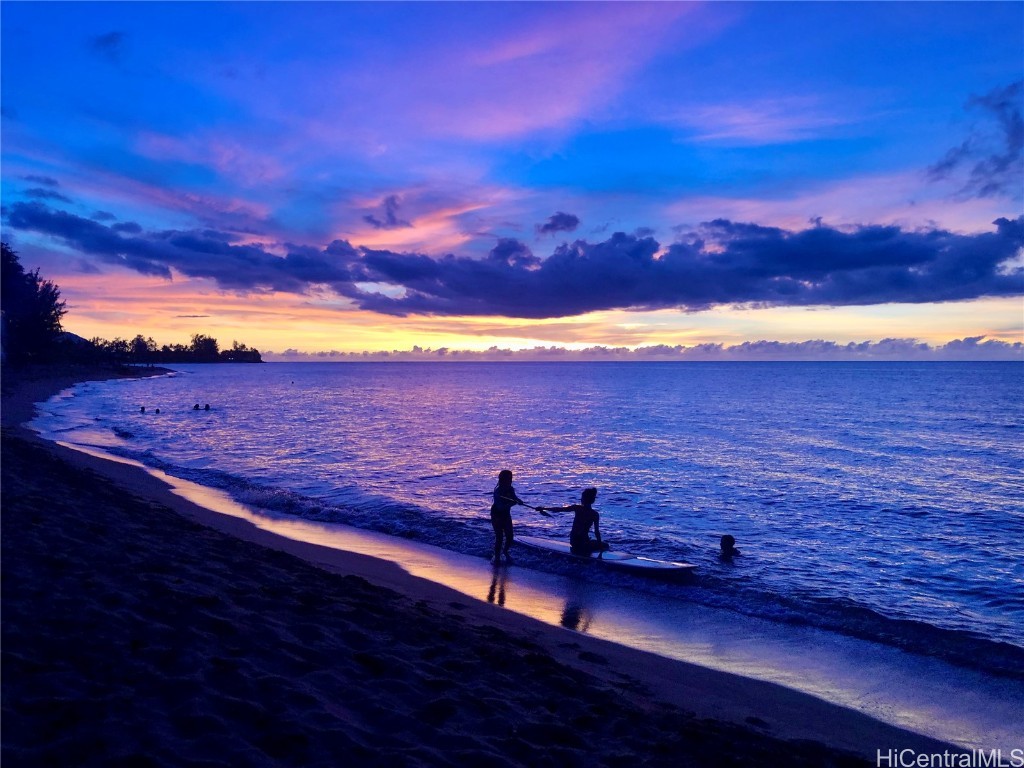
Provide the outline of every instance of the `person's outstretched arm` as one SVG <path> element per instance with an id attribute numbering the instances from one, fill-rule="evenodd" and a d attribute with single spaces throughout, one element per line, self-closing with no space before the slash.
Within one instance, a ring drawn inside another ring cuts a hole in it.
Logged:
<path id="1" fill-rule="evenodd" d="M 567 505 L 560 507 L 537 507 L 538 511 L 555 512 L 572 512 L 576 511 L 578 505 Z"/>

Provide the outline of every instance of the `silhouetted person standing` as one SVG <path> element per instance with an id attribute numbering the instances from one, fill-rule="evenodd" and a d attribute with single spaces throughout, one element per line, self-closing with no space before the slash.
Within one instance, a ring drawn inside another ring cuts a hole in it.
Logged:
<path id="1" fill-rule="evenodd" d="M 494 551 L 492 562 L 498 564 L 503 549 L 507 562 L 512 562 L 509 552 L 513 539 L 513 527 L 511 513 L 512 507 L 517 504 L 525 504 L 518 497 L 512 484 L 513 473 L 506 469 L 499 472 L 498 483 L 493 490 L 493 501 L 490 511 L 492 525 L 495 536 Z"/>

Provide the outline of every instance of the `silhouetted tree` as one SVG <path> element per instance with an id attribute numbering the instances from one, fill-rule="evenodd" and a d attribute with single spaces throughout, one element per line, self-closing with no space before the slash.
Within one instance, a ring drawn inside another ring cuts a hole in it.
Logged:
<path id="1" fill-rule="evenodd" d="M 96 336 L 90 342 L 100 358 L 108 362 L 113 362 L 118 364 L 122 364 L 128 361 L 131 351 L 131 346 L 129 342 L 119 337 L 109 341 Z"/>
<path id="2" fill-rule="evenodd" d="M 60 290 L 53 282 L 40 278 L 38 269 L 27 273 L 20 263 L 17 255 L 7 243 L 2 243 L 2 272 L 0 276 L 0 308 L 2 312 L 2 334 L 4 355 L 14 362 L 21 362 L 46 359 L 52 356 L 62 330 L 60 321 L 66 312 L 64 301 L 60 299 Z"/>
<path id="3" fill-rule="evenodd" d="M 221 353 L 221 359 L 228 362 L 262 362 L 261 355 L 257 349 L 249 347 L 242 343 L 233 340 L 231 350 L 223 350 Z"/>
<path id="4" fill-rule="evenodd" d="M 157 350 L 155 341 L 151 338 L 145 338 L 139 333 L 130 344 L 130 356 L 133 363 L 142 364 L 150 363 Z"/>
<path id="5" fill-rule="evenodd" d="M 216 362 L 219 358 L 219 346 L 216 339 L 202 334 L 194 334 L 191 339 L 190 350 L 193 356 L 195 362 Z"/>

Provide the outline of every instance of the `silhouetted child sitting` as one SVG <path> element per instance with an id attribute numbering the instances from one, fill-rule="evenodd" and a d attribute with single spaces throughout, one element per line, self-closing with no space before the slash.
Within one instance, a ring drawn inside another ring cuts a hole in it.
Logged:
<path id="1" fill-rule="evenodd" d="M 720 557 L 723 559 L 731 559 L 736 556 L 740 556 L 741 554 L 740 550 L 735 547 L 735 538 L 731 535 L 726 534 L 721 537 L 720 544 Z"/>
<path id="2" fill-rule="evenodd" d="M 581 503 L 559 507 L 537 507 L 538 512 L 561 512 L 570 511 L 575 513 L 570 536 L 571 551 L 575 554 L 589 555 L 595 552 L 602 552 L 610 549 L 609 545 L 602 541 L 600 529 L 600 515 L 592 506 L 596 500 L 597 494 L 597 488 L 586 488 L 581 495 Z M 589 531 L 592 526 L 594 530 L 596 541 L 589 538 Z"/>

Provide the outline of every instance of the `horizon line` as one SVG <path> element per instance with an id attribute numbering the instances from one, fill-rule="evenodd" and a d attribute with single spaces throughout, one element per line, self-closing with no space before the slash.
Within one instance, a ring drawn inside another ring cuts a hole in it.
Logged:
<path id="1" fill-rule="evenodd" d="M 281 351 L 268 351 L 260 353 L 267 362 L 368 362 L 377 361 L 400 362 L 754 362 L 765 361 L 822 362 L 891 361 L 895 362 L 934 361 L 959 361 L 1024 362 L 1024 341 L 1011 342 L 977 336 L 953 340 L 936 346 L 914 339 L 890 338 L 875 342 L 870 341 L 842 343 L 822 340 L 791 342 L 760 340 L 727 346 L 721 343 L 707 343 L 690 346 L 657 344 L 633 348 L 596 345 L 580 349 L 541 345 L 523 349 L 510 349 L 493 346 L 484 350 L 458 350 L 447 347 L 425 348 L 415 345 L 409 350 L 343 351 L 338 350 L 307 352 L 291 348 Z"/>

